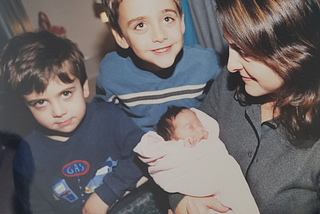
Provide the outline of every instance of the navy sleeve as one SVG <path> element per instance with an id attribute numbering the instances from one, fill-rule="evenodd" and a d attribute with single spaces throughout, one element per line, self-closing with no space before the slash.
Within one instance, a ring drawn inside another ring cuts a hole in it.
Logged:
<path id="1" fill-rule="evenodd" d="M 117 107 L 120 111 L 115 112 L 117 120 L 114 123 L 114 132 L 116 132 L 115 136 L 117 136 L 115 143 L 117 144 L 115 146 L 120 154 L 121 159 L 119 160 L 117 165 L 111 173 L 109 173 L 104 177 L 103 184 L 98 187 L 95 191 L 98 195 L 104 202 L 110 206 L 127 191 L 135 188 L 137 182 L 142 176 L 142 172 L 138 165 L 135 162 L 136 156 L 132 149 L 137 145 L 141 138 L 144 133 L 121 109 Z"/>
<path id="2" fill-rule="evenodd" d="M 23 140 L 22 140 L 15 154 L 13 161 L 13 173 L 15 193 L 16 199 L 21 206 L 22 204 L 22 208 L 23 208 L 25 213 L 31 213 L 30 202 L 30 187 L 34 171 L 33 168 L 33 161 L 31 152 L 28 143 Z"/>
<path id="3" fill-rule="evenodd" d="M 34 166 L 33 157 L 30 148 L 29 144 L 24 140 L 22 140 L 15 154 L 13 161 L 13 173 L 15 193 L 15 199 L 22 209 L 23 209 L 23 213 L 44 214 L 57 214 L 47 202 L 45 201 L 43 196 L 36 190 L 32 184 L 33 179 L 35 171 L 34 170 Z"/>

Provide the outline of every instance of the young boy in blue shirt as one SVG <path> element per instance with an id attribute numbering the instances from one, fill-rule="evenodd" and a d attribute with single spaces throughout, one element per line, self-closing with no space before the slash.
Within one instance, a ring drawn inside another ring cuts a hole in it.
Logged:
<path id="1" fill-rule="evenodd" d="M 216 77 L 220 70 L 216 53 L 211 49 L 204 49 L 200 46 L 188 47 L 183 47 L 183 35 L 185 30 L 184 17 L 180 0 L 104 0 L 108 17 L 112 28 L 112 32 L 117 43 L 124 51 L 119 54 L 115 52 L 107 54 L 101 63 L 100 72 L 97 78 L 97 89 L 94 101 L 102 101 L 118 103 L 122 108 L 133 120 L 137 125 L 145 131 L 154 130 L 156 125 L 162 114 L 166 111 L 168 106 L 175 105 L 189 107 L 198 107 L 205 95 L 205 91 L 209 86 L 208 82 Z"/>
<path id="2" fill-rule="evenodd" d="M 1 79 L 8 83 L 11 89 L 24 100 L 39 126 L 28 135 L 20 144 L 13 161 L 13 168 L 16 194 L 26 213 L 106 213 L 110 206 L 128 190 L 133 189 L 142 174 L 139 168 L 135 165 L 133 149 L 143 135 L 143 131 L 127 117 L 119 107 L 111 103 L 94 103 L 86 104 L 85 100 L 89 95 L 88 81 L 85 69 L 83 55 L 74 43 L 65 38 L 61 38 L 47 32 L 25 33 L 10 40 L 3 52 L 0 62 Z"/>

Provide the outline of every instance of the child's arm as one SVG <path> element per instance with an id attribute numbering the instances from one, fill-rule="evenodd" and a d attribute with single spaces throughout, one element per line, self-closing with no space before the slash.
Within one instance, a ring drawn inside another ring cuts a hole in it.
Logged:
<path id="1" fill-rule="evenodd" d="M 15 195 L 19 204 L 23 207 L 23 211 L 26 213 L 31 213 L 30 200 L 29 195 L 30 197 L 30 186 L 32 178 L 32 173 L 28 173 L 33 171 L 32 168 L 32 162 L 26 160 L 32 160 L 31 155 L 30 148 L 26 142 L 25 141 L 21 141 L 20 145 L 14 156 L 13 161 L 13 177 L 14 181 Z M 25 159 L 25 157 L 31 157 L 29 158 Z"/>
<path id="2" fill-rule="evenodd" d="M 114 117 L 116 117 L 109 122 L 113 124 L 113 132 L 111 132 L 114 139 L 113 151 L 115 157 L 119 156 L 117 165 L 114 169 L 103 178 L 103 182 L 100 186 L 95 189 L 95 192 L 99 197 L 106 205 L 111 206 L 115 201 L 123 196 L 126 191 L 131 190 L 136 187 L 138 180 L 142 177 L 142 173 L 140 169 L 134 161 L 136 157 L 135 152 L 134 154 L 133 149 L 140 140 L 144 133 L 119 107 L 115 106 Z"/>
<path id="3" fill-rule="evenodd" d="M 118 61 L 119 57 L 116 53 L 110 53 L 105 56 L 105 57 L 101 62 L 100 66 L 100 70 L 99 73 L 96 78 L 96 94 L 92 100 L 92 102 L 115 102 L 116 101 L 109 98 L 116 94 L 114 92 L 118 86 L 119 79 L 122 80 L 123 76 L 119 76 L 118 71 L 121 67 L 122 69 L 122 63 Z"/>
<path id="4" fill-rule="evenodd" d="M 86 203 L 82 211 L 82 214 L 106 214 L 109 208 L 109 206 L 95 193 L 93 193 L 89 198 Z"/>
<path id="5" fill-rule="evenodd" d="M 112 102 L 112 100 L 109 101 L 109 98 L 114 94 L 106 88 L 106 85 L 103 77 L 100 77 L 104 75 L 100 73 L 97 77 L 96 82 L 96 94 L 92 100 L 92 102 Z"/>
<path id="6" fill-rule="evenodd" d="M 22 140 L 18 149 L 15 154 L 13 161 L 13 176 L 14 180 L 15 194 L 17 201 L 24 211 L 20 211 L 24 213 L 43 214 L 53 214 L 58 212 L 53 210 L 52 206 L 46 201 L 44 196 L 40 194 L 34 186 L 32 181 L 34 176 L 34 169 L 33 158 L 30 149 L 29 145 L 26 141 Z"/>

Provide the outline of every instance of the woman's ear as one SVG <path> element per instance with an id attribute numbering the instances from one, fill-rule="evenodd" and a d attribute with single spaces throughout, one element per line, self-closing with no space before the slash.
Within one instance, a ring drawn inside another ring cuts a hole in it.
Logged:
<path id="1" fill-rule="evenodd" d="M 129 48 L 129 45 L 126 40 L 124 36 L 120 35 L 119 32 L 115 31 L 117 30 L 111 29 L 113 35 L 115 39 L 117 44 L 122 48 L 125 49 Z"/>

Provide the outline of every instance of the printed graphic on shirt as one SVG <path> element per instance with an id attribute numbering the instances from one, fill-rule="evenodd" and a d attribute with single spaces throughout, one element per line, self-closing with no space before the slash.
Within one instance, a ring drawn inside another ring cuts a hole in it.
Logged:
<path id="1" fill-rule="evenodd" d="M 54 197 L 57 201 L 58 200 L 61 198 L 62 198 L 72 203 L 78 199 L 77 195 L 70 189 L 65 180 L 66 179 L 58 179 L 54 184 L 52 188 L 54 193 Z"/>
<path id="2" fill-rule="evenodd" d="M 63 175 L 67 177 L 75 177 L 79 176 L 84 175 L 88 172 L 90 168 L 90 164 L 86 161 L 82 160 L 75 160 L 69 163 L 64 166 L 63 165 L 62 171 Z"/>
<path id="3" fill-rule="evenodd" d="M 96 173 L 94 178 L 91 179 L 85 188 L 85 192 L 89 194 L 93 192 L 97 187 L 101 185 L 106 174 L 112 172 L 112 168 L 116 166 L 118 161 L 113 161 L 110 156 L 102 166 L 100 169 L 98 169 Z"/>
<path id="4" fill-rule="evenodd" d="M 57 179 L 52 187 L 53 191 L 53 197 L 57 200 L 64 199 L 71 203 L 72 203 L 77 200 L 78 200 L 78 197 L 74 192 L 68 185 L 65 180 L 66 179 Z M 75 160 L 69 163 L 68 163 L 62 167 L 62 172 L 65 177 L 78 177 L 78 182 L 79 180 L 79 176 L 84 175 L 88 172 L 90 168 L 90 164 L 86 161 L 82 160 Z"/>

